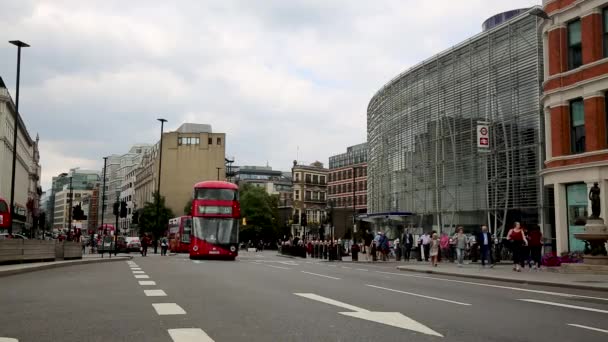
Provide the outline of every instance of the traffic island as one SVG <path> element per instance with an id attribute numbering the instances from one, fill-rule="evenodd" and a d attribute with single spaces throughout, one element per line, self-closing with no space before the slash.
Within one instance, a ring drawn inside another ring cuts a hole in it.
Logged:
<path id="1" fill-rule="evenodd" d="M 514 272 L 511 266 L 498 265 L 493 268 L 483 268 L 478 264 L 471 264 L 458 267 L 454 264 L 448 263 L 442 263 L 437 267 L 433 267 L 429 265 L 405 265 L 396 267 L 399 271 L 449 276 L 473 279 L 477 279 L 524 284 L 567 288 L 591 290 L 602 291 L 608 292 L 608 276 L 600 274 L 569 274 L 554 272 L 551 270 L 534 271 Z"/>
<path id="2" fill-rule="evenodd" d="M 55 261 L 47 262 L 28 263 L 5 265 L 0 265 L 0 277 L 10 276 L 13 275 L 31 272 L 56 268 L 78 265 L 122 261 L 130 260 L 134 257 L 129 256 L 127 257 L 99 258 L 91 258 L 87 257 L 82 259 L 74 260 Z"/>

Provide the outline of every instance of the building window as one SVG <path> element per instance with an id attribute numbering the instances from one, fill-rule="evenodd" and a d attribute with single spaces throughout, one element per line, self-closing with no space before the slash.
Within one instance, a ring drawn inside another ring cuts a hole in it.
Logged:
<path id="1" fill-rule="evenodd" d="M 310 201 L 311 199 L 311 191 L 306 191 L 305 194 L 305 199 L 306 201 Z"/>
<path id="2" fill-rule="evenodd" d="M 208 145 L 212 145 L 213 144 L 213 140 L 210 136 L 210 138 L 208 138 Z"/>
<path id="3" fill-rule="evenodd" d="M 322 201 L 325 201 L 326 199 L 326 194 L 325 192 L 321 192 L 320 194 L 320 198 L 318 198 Z"/>
<path id="4" fill-rule="evenodd" d="M 313 184 L 318 184 L 319 182 L 319 176 L 317 175 L 313 175 Z"/>
<path id="5" fill-rule="evenodd" d="M 603 39 L 604 57 L 608 57 L 608 8 L 603 9 Z"/>
<path id="6" fill-rule="evenodd" d="M 320 182 L 323 186 L 326 182 L 325 181 L 325 179 L 326 181 L 325 176 L 320 176 Z"/>
<path id="7" fill-rule="evenodd" d="M 581 27 L 581 23 L 580 19 L 578 19 L 569 23 L 567 28 L 568 32 L 568 63 L 569 69 L 574 69 L 580 67 L 582 64 L 582 50 Z"/>
<path id="8" fill-rule="evenodd" d="M 217 140 L 217 145 L 221 145 L 221 138 L 218 137 Z"/>
<path id="9" fill-rule="evenodd" d="M 582 99 L 578 99 L 570 102 L 570 106 L 571 140 L 571 152 L 576 154 L 585 152 L 585 131 L 584 108 L 584 103 Z"/>
<path id="10" fill-rule="evenodd" d="M 182 145 L 182 138 L 180 137 L 178 137 L 178 146 L 181 145 Z"/>
<path id="11" fill-rule="evenodd" d="M 299 200 L 300 198 L 300 192 L 299 190 L 295 190 L 295 200 Z"/>
<path id="12" fill-rule="evenodd" d="M 305 179 L 306 183 L 311 183 L 311 175 L 309 174 L 305 174 Z"/>

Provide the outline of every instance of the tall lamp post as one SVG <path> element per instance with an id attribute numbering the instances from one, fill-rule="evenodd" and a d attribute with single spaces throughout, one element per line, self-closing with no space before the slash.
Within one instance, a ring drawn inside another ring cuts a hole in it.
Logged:
<path id="1" fill-rule="evenodd" d="M 223 168 L 219 167 L 216 167 L 217 171 L 217 179 L 219 182 L 220 178 L 220 170 Z"/>
<path id="2" fill-rule="evenodd" d="M 161 180 L 162 162 L 163 140 L 164 123 L 168 121 L 163 118 L 156 119 L 161 122 L 161 127 L 160 142 L 159 149 L 160 147 L 159 156 L 159 163 L 158 180 L 157 193 L 159 202 L 157 204 L 157 226 L 160 231 L 160 207 L 161 191 L 160 193 L 161 187 Z M 154 236 L 155 242 L 155 247 L 157 244 L 158 236 Z M 157 249 L 155 248 L 155 254 Z"/>
<path id="3" fill-rule="evenodd" d="M 16 165 L 17 153 L 18 131 L 19 115 L 20 75 L 21 53 L 21 48 L 31 46 L 19 40 L 13 40 L 8 42 L 18 47 L 17 58 L 16 92 L 15 107 L 15 115 L 14 124 L 12 164 L 11 187 L 10 199 L 11 221 L 8 227 L 8 233 L 12 235 L 12 230 L 15 211 L 14 196 L 15 198 L 15 187 Z"/>

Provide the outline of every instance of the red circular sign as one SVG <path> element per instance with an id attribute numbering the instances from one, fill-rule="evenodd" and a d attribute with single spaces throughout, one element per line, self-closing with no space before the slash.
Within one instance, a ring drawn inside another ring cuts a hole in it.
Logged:
<path id="1" fill-rule="evenodd" d="M 482 127 L 480 130 L 480 133 L 485 136 L 486 135 L 488 134 L 488 129 L 486 127 Z"/>

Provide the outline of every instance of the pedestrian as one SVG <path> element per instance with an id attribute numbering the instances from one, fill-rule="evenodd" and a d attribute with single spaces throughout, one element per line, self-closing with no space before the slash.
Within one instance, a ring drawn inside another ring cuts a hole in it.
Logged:
<path id="1" fill-rule="evenodd" d="M 166 236 L 163 236 L 161 239 L 161 256 L 167 256 L 168 244 L 168 240 Z"/>
<path id="2" fill-rule="evenodd" d="M 533 270 L 540 270 L 541 268 L 542 240 L 543 236 L 539 226 L 537 226 L 530 230 L 528 238 L 528 242 L 530 250 L 531 257 L 533 264 Z"/>
<path id="3" fill-rule="evenodd" d="M 80 237 L 80 241 L 82 249 L 82 254 L 84 255 L 86 254 L 86 250 L 87 242 L 84 236 L 81 235 Z"/>
<path id="4" fill-rule="evenodd" d="M 403 235 L 401 241 L 401 243 L 403 247 L 403 260 L 405 261 L 409 261 L 414 241 L 414 237 L 413 236 L 408 229 Z"/>
<path id="5" fill-rule="evenodd" d="M 394 240 L 394 248 L 396 259 L 396 261 L 400 261 L 401 259 L 402 254 L 401 251 L 402 250 L 400 245 L 400 241 L 398 238 Z"/>
<path id="6" fill-rule="evenodd" d="M 450 240 L 448 235 L 444 232 L 443 234 L 442 232 L 440 239 L 439 238 L 440 251 L 440 255 L 438 259 L 443 262 L 444 258 L 446 262 L 447 261 L 449 260 L 450 248 Z"/>
<path id="7" fill-rule="evenodd" d="M 431 264 L 433 267 L 437 267 L 437 262 L 439 251 L 440 242 L 438 238 L 437 233 L 433 233 L 432 238 L 431 236 L 431 241 L 429 250 L 431 259 Z"/>
<path id="8" fill-rule="evenodd" d="M 457 228 L 457 232 L 453 238 L 454 243 L 456 248 L 456 252 L 458 261 L 458 267 L 462 267 L 464 263 L 464 257 L 467 241 L 467 237 L 464 233 L 464 228 L 460 226 Z"/>
<path id="9" fill-rule="evenodd" d="M 360 248 L 358 242 L 357 244 L 355 239 L 355 244 L 354 242 L 352 246 L 351 245 L 351 249 L 352 261 L 358 261 L 358 256 Z"/>
<path id="10" fill-rule="evenodd" d="M 481 225 L 481 231 L 477 236 L 476 240 L 480 248 L 480 253 L 482 268 L 485 267 L 486 259 L 491 267 L 495 266 L 494 265 L 492 253 L 493 247 L 492 233 L 489 233 L 487 225 Z"/>
<path id="11" fill-rule="evenodd" d="M 525 262 L 524 247 L 528 245 L 528 243 L 524 232 L 519 222 L 515 222 L 514 227 L 510 229 L 507 235 L 507 240 L 511 241 L 511 244 L 513 252 L 513 261 L 514 265 L 513 270 L 519 273 L 525 266 Z"/>
<path id="12" fill-rule="evenodd" d="M 379 232 L 380 237 L 379 240 L 380 251 L 382 256 L 382 261 L 388 261 L 389 245 L 389 241 L 385 234 L 383 232 Z"/>
<path id="13" fill-rule="evenodd" d="M 141 238 L 141 253 L 143 257 L 147 256 L 147 250 L 149 246 L 150 242 L 150 239 L 147 234 L 143 234 L 145 235 Z"/>
<path id="14" fill-rule="evenodd" d="M 366 260 L 369 261 L 370 261 L 371 257 L 371 247 L 373 240 L 373 236 L 369 230 L 366 230 L 366 232 L 364 236 L 364 251 L 366 254 Z"/>
<path id="15" fill-rule="evenodd" d="M 371 245 L 370 249 L 372 257 L 372 261 L 375 262 L 377 261 L 377 253 L 376 255 L 377 250 L 376 241 L 374 240 Z"/>
<path id="16" fill-rule="evenodd" d="M 429 255 L 431 239 L 429 234 L 428 233 L 424 233 L 419 239 L 419 244 L 421 251 L 420 250 L 421 256 L 421 262 L 422 260 L 426 261 L 429 261 Z"/>
<path id="17" fill-rule="evenodd" d="M 158 240 L 155 235 L 154 238 L 152 241 L 152 245 L 154 249 L 154 254 L 157 254 L 158 244 Z"/>

